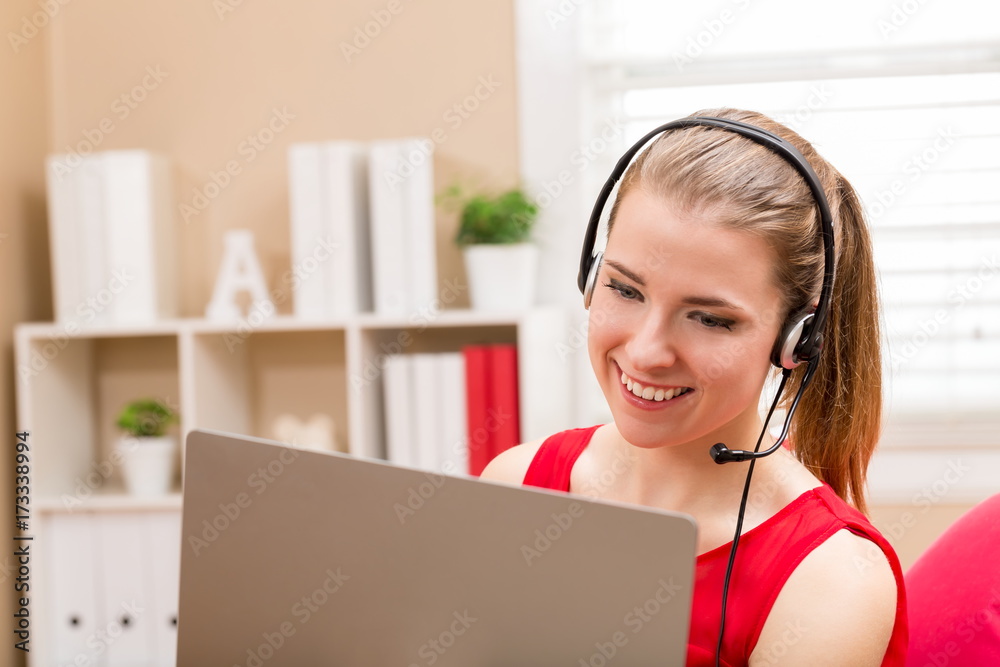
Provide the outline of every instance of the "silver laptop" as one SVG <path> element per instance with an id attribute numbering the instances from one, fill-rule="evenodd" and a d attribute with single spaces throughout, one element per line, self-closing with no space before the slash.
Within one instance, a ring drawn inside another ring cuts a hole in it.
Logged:
<path id="1" fill-rule="evenodd" d="M 188 435 L 185 462 L 178 648 L 178 665 L 401 667 L 665 666 L 684 665 L 695 563 L 696 525 L 690 516 L 590 499 L 582 496 L 465 477 L 436 475 L 375 460 L 299 449 L 260 439 L 196 429 Z"/>

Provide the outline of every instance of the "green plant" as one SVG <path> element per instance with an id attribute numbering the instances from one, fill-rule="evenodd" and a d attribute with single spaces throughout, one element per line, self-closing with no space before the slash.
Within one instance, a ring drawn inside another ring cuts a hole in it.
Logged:
<path id="1" fill-rule="evenodd" d="M 462 203 L 459 228 L 454 241 L 461 246 L 475 244 L 505 244 L 522 243 L 528 241 L 537 218 L 538 206 L 521 190 L 516 188 L 497 195 L 479 194 L 469 197 L 464 197 L 456 185 L 446 190 L 445 199 Z"/>
<path id="2" fill-rule="evenodd" d="M 136 437 L 158 437 L 163 435 L 169 425 L 178 421 L 178 415 L 162 402 L 151 398 L 145 398 L 130 402 L 121 411 L 116 422 L 117 426 L 129 434 Z"/>

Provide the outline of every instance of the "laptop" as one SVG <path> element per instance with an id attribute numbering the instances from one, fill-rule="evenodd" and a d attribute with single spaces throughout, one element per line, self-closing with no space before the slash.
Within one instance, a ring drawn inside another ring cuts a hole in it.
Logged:
<path id="1" fill-rule="evenodd" d="M 614 663 L 634 667 L 684 665 L 696 553 L 696 524 L 688 515 L 592 499 L 584 496 L 467 477 L 434 474 L 382 461 L 296 448 L 281 443 L 207 430 L 194 430 L 186 438 L 178 641 L 178 665 L 398 667 L 597 667 Z"/>

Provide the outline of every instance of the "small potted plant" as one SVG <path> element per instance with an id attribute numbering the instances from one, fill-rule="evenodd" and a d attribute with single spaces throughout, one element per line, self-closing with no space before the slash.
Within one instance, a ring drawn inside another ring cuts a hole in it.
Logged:
<path id="1" fill-rule="evenodd" d="M 532 241 L 531 235 L 538 215 L 538 206 L 520 189 L 515 188 L 497 195 L 481 194 L 465 197 L 456 185 L 445 192 L 445 200 L 461 203 L 459 228 L 454 241 L 462 250 L 470 288 L 470 300 L 473 308 L 487 310 L 517 310 L 532 307 L 535 298 L 538 254 L 538 248 Z"/>
<path id="2" fill-rule="evenodd" d="M 178 421 L 178 415 L 163 402 L 152 398 L 143 398 L 127 403 L 119 414 L 116 425 L 124 432 L 117 445 L 122 464 L 126 488 L 131 494 L 140 496 L 163 495 L 170 491 L 174 477 L 177 442 L 175 437 L 166 433 L 168 427 Z"/>

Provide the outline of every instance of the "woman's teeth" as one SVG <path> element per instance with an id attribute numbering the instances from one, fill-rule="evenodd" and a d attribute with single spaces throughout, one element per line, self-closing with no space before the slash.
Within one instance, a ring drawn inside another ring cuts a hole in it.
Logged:
<path id="1" fill-rule="evenodd" d="M 649 386 L 645 387 L 638 382 L 634 381 L 622 371 L 621 380 L 622 384 L 626 385 L 628 390 L 638 397 L 658 402 L 668 400 L 690 391 L 687 387 L 671 389 L 656 388 Z"/>

